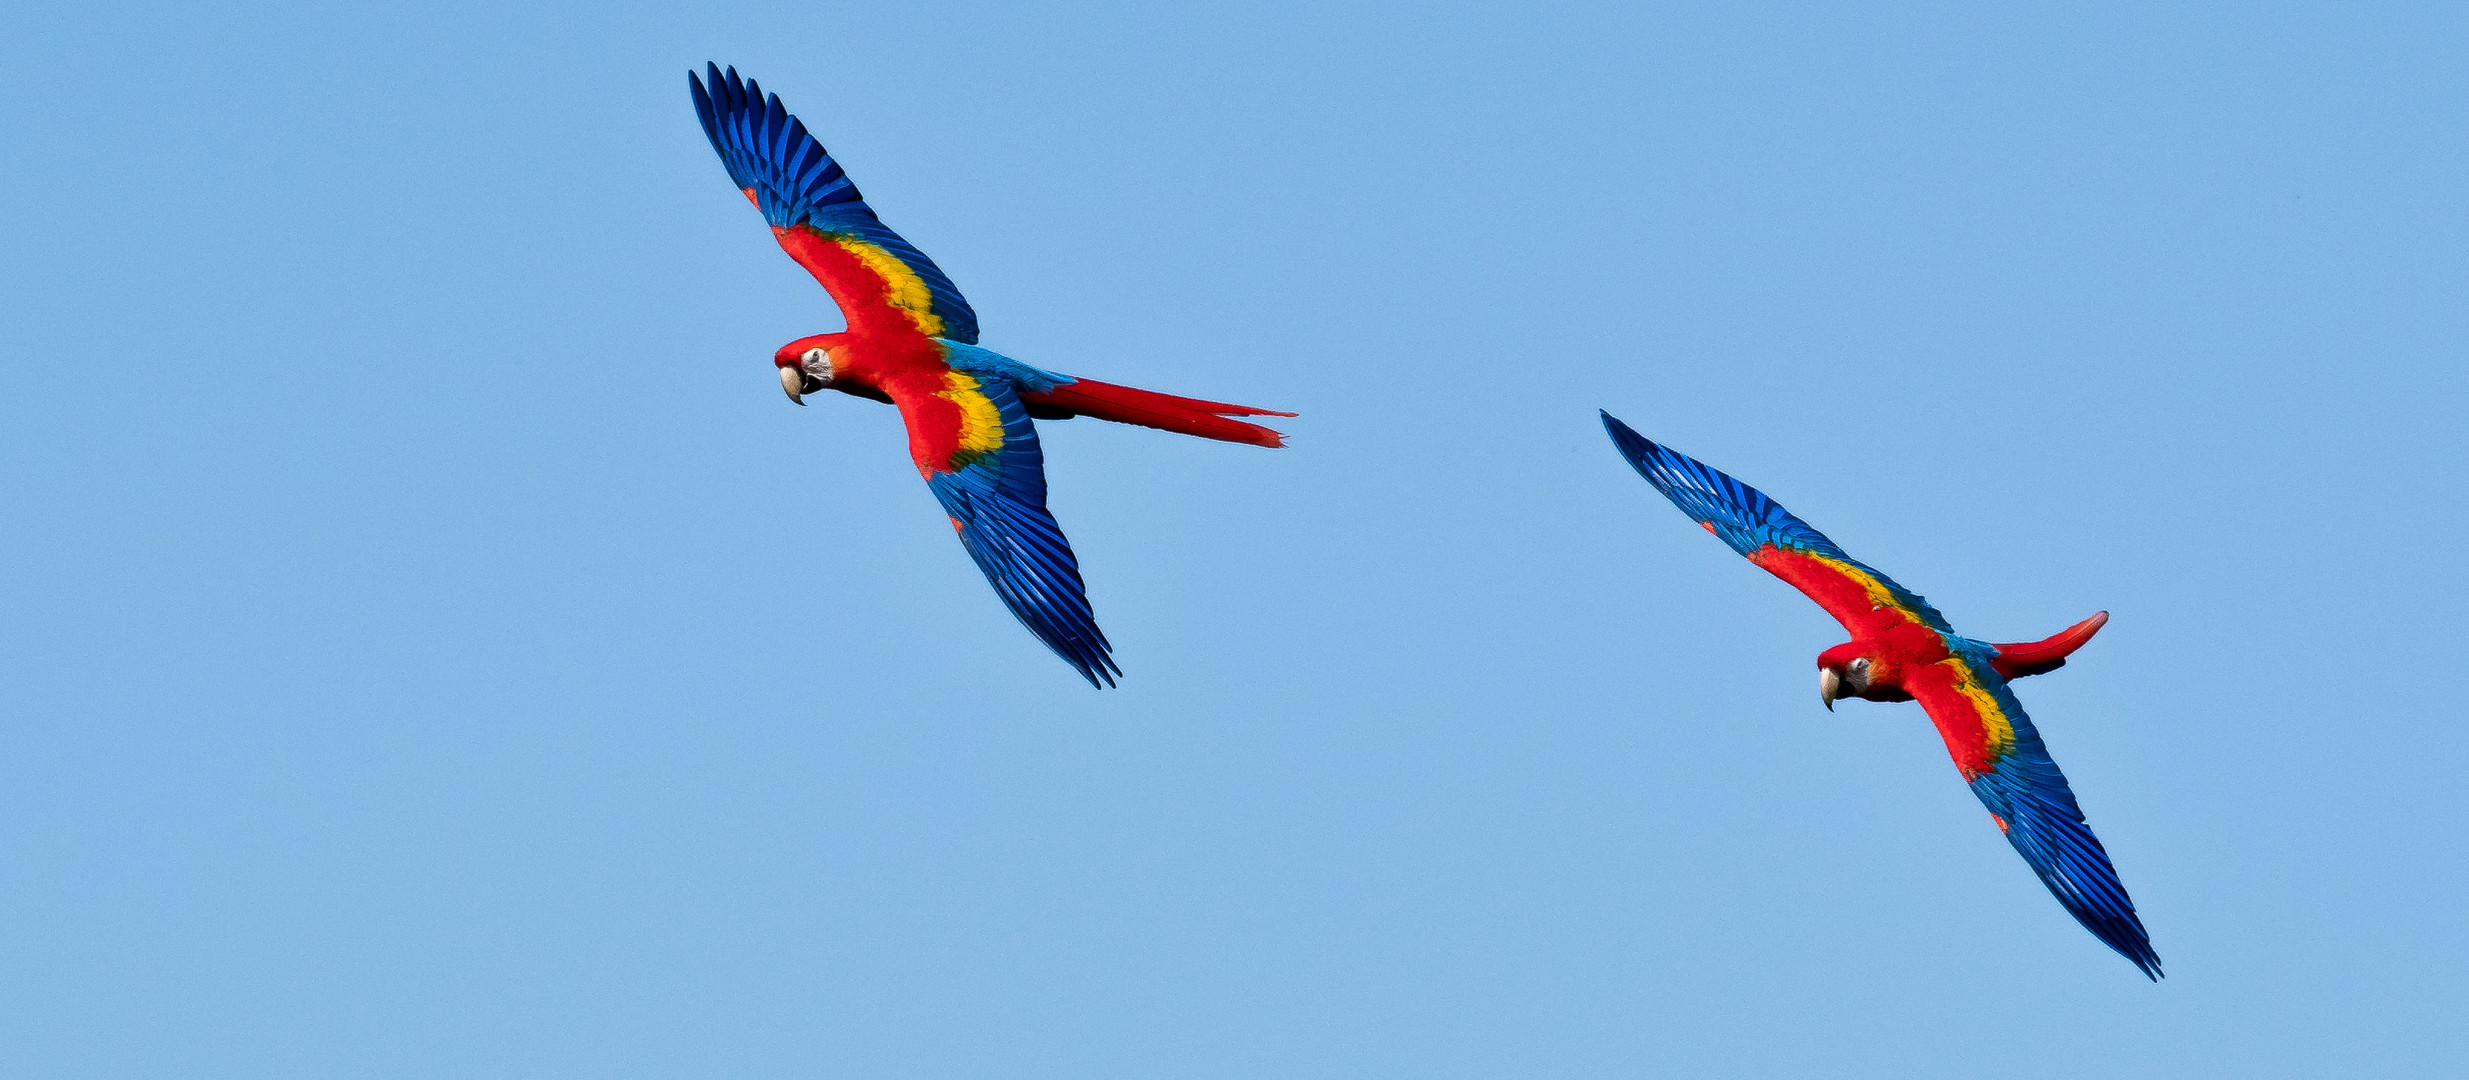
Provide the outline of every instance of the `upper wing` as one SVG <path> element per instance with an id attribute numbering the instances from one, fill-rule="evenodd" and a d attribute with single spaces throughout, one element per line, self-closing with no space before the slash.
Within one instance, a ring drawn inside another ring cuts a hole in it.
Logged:
<path id="1" fill-rule="evenodd" d="M 1606 412 L 1601 417 L 1614 443 L 1635 469 L 1685 513 L 1745 557 L 1803 591 L 1853 633 L 1878 630 L 1881 611 L 1896 622 L 1913 621 L 1942 633 L 1952 633 L 1943 616 L 1921 597 L 1845 554 L 1838 546 L 1759 491 L 1689 457 L 1649 441 Z"/>
<path id="2" fill-rule="evenodd" d="M 2104 849 L 2088 827 L 2066 781 L 2007 684 L 1992 668 L 1988 645 L 1950 637 L 1950 657 L 1903 674 L 1903 684 L 1931 717 L 1965 779 L 2007 838 L 2060 903 L 2088 930 L 2157 981 L 2161 963 Z"/>
<path id="3" fill-rule="evenodd" d="M 928 335 L 974 344 L 979 334 L 975 315 L 952 282 L 928 257 L 880 222 L 841 167 L 773 95 L 765 96 L 756 83 L 708 64 L 709 88 L 690 71 L 690 86 L 702 126 L 736 186 L 758 207 L 788 253 L 810 271 L 835 299 L 853 329 L 868 324 L 914 327 Z"/>
<path id="4" fill-rule="evenodd" d="M 1070 544 L 1046 506 L 1042 454 L 1029 414 L 1009 380 L 956 370 L 945 373 L 941 389 L 892 389 L 909 431 L 913 456 L 964 545 L 1008 608 L 1022 623 L 1094 685 L 1111 686 L 1120 672 L 1094 619 Z"/>

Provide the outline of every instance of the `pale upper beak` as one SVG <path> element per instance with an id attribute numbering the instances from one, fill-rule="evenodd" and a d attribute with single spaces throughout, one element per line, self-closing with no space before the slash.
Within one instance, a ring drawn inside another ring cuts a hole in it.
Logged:
<path id="1" fill-rule="evenodd" d="M 1834 668 L 1822 668 L 1820 679 L 1821 700 L 1831 713 L 1833 701 L 1844 696 L 1842 678 Z"/>
<path id="2" fill-rule="evenodd" d="M 799 405 L 804 405 L 802 398 L 802 388 L 805 375 L 800 368 L 793 366 L 782 366 L 777 368 L 784 391 L 792 402 Z"/>

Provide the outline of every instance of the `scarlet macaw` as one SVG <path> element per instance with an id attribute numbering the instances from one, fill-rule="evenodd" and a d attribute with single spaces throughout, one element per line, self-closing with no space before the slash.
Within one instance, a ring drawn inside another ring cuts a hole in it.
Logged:
<path id="1" fill-rule="evenodd" d="M 2105 851 L 2084 820 L 2073 794 L 2008 685 L 2008 680 L 2055 670 L 2107 622 L 2103 611 L 2041 642 L 1995 645 L 1959 636 L 1926 600 L 1846 555 L 1839 547 L 1763 494 L 1723 473 L 1643 437 L 1605 412 L 1604 426 L 1627 461 L 1681 510 L 1736 551 L 1809 596 L 1852 633 L 1855 639 L 1819 654 L 1821 696 L 1828 709 L 1843 696 L 1878 701 L 1918 701 L 1935 724 L 1959 771 L 2008 840 L 2075 920 L 2157 982 L 2161 964 Z"/>
<path id="2" fill-rule="evenodd" d="M 765 96 L 755 82 L 709 65 L 709 88 L 690 71 L 690 89 L 703 127 L 736 187 L 760 210 L 780 245 L 824 286 L 844 317 L 846 330 L 800 338 L 781 347 L 772 358 L 787 396 L 802 406 L 804 395 L 827 388 L 896 405 L 906 426 L 913 460 L 971 555 L 1013 615 L 1093 684 L 1111 686 L 1120 672 L 1093 617 L 1073 551 L 1047 507 L 1041 452 L 1033 421 L 1085 415 L 1232 442 L 1282 447 L 1279 432 L 1228 417 L 1295 414 L 1174 396 L 1051 373 L 979 347 L 976 317 L 953 283 L 929 258 L 880 222 L 841 167 L 773 95 Z"/>

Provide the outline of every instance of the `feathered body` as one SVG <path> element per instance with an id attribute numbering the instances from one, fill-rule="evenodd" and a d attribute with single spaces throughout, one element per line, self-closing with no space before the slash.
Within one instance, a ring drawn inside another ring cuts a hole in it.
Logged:
<path id="1" fill-rule="evenodd" d="M 1228 441 L 1280 447 L 1279 433 L 1232 416 L 1294 415 L 1128 388 L 1047 372 L 978 346 L 977 318 L 958 290 L 934 262 L 882 223 L 838 164 L 778 100 L 751 81 L 711 66 L 707 84 L 690 73 L 690 87 L 703 128 L 739 191 L 761 212 L 781 247 L 827 290 L 843 314 L 846 330 L 791 341 L 773 357 L 792 400 L 824 387 L 898 406 L 908 434 L 911 457 L 969 551 L 1009 610 L 1094 685 L 1111 685 L 1119 671 L 1090 608 L 1074 554 L 1046 504 L 1042 456 L 1032 419 L 1085 415 Z"/>
<path id="2" fill-rule="evenodd" d="M 1744 557 L 1810 596 L 1854 636 L 1819 655 L 1822 693 L 1829 706 L 1837 697 L 1919 702 L 1936 727 L 1959 772 L 2011 845 L 2077 921 L 2155 980 L 2161 964 L 2104 849 L 2087 825 L 2073 795 L 2007 680 L 2053 670 L 2106 623 L 2104 612 L 2041 642 L 1995 645 L 1959 635 L 1925 599 L 1857 560 L 1755 488 L 1644 437 L 1605 412 L 1602 422 L 1626 460 L 1677 507 Z"/>

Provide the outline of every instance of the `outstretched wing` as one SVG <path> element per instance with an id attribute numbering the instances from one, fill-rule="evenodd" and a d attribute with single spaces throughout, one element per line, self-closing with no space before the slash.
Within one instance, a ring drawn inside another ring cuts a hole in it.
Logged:
<path id="1" fill-rule="evenodd" d="M 955 369 L 944 374 L 941 389 L 895 387 L 891 394 L 909 430 L 913 457 L 967 550 L 1008 608 L 1025 626 L 1094 685 L 1111 686 L 1120 671 L 1094 618 L 1070 544 L 1047 508 L 1041 449 L 1030 417 L 1009 380 Z"/>
<path id="2" fill-rule="evenodd" d="M 1989 645 L 1950 636 L 1948 659 L 1903 674 L 1903 687 L 1919 701 L 1938 729 L 1962 775 L 2005 836 L 2062 905 L 2084 927 L 2156 981 L 2160 976 L 2160 961 L 2104 848 L 2089 828 L 2066 781 L 2007 684 L 1993 669 Z"/>
<path id="3" fill-rule="evenodd" d="M 708 64 L 709 88 L 690 71 L 690 87 L 702 126 L 736 186 L 758 207 L 784 249 L 815 276 L 836 301 L 852 328 L 914 329 L 928 335 L 974 344 L 979 334 L 975 315 L 952 282 L 929 258 L 882 223 L 837 162 L 783 106 L 777 95 L 765 95 L 755 82 Z"/>
<path id="4" fill-rule="evenodd" d="M 1854 559 L 1824 536 L 1757 490 L 1690 457 L 1648 440 L 1605 411 L 1601 418 L 1613 442 L 1634 468 L 1682 511 L 1743 556 L 1804 592 L 1854 634 L 1879 631 L 1882 612 L 1889 622 L 1911 621 L 1942 633 L 1952 633 L 1947 621 L 1925 599 Z"/>

